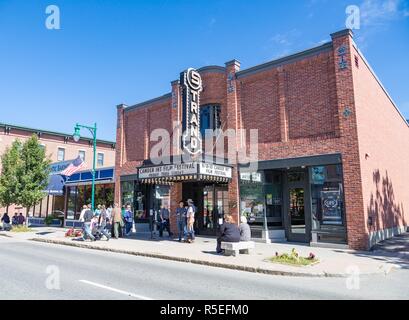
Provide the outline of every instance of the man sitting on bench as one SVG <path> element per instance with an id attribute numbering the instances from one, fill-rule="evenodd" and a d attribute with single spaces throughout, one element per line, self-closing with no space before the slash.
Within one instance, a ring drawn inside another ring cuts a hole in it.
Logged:
<path id="1" fill-rule="evenodd" d="M 224 252 L 221 248 L 221 243 L 224 242 L 240 242 L 240 231 L 237 225 L 235 224 L 234 224 L 232 216 L 228 214 L 224 214 L 224 222 L 221 226 L 219 232 L 219 236 L 217 240 L 217 245 L 216 252 L 219 254 Z"/>

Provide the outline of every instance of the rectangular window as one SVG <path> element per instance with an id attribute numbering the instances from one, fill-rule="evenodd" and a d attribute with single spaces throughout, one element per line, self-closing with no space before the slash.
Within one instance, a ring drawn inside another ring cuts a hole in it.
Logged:
<path id="1" fill-rule="evenodd" d="M 205 131 L 209 129 L 212 130 L 220 129 L 221 127 L 221 109 L 219 105 L 207 105 L 205 106 L 201 106 L 200 111 L 200 130 L 203 137 L 205 136 Z"/>
<path id="2" fill-rule="evenodd" d="M 318 234 L 317 241 L 330 242 L 346 242 L 345 225 L 344 199 L 343 182 L 343 174 L 341 165 L 327 165 L 325 166 L 314 166 L 310 168 L 311 201 L 312 217 L 312 230 Z"/>
<path id="3" fill-rule="evenodd" d="M 241 215 L 245 216 L 252 230 L 252 237 L 261 238 L 262 234 L 261 233 L 264 222 L 264 216 L 265 202 L 264 197 L 265 197 L 263 185 L 264 181 L 263 182 L 261 178 L 260 172 L 246 173 L 242 172 L 240 175 L 240 205 Z"/>
<path id="4" fill-rule="evenodd" d="M 81 161 L 85 161 L 85 151 L 81 150 L 79 152 L 79 157 L 83 160 Z"/>
<path id="5" fill-rule="evenodd" d="M 102 153 L 98 153 L 97 156 L 97 165 L 99 166 L 103 166 L 104 164 L 104 154 Z"/>
<path id="6" fill-rule="evenodd" d="M 65 161 L 65 149 L 63 148 L 58 148 L 57 155 L 57 161 Z"/>
<path id="7" fill-rule="evenodd" d="M 311 168 L 311 186 L 313 217 L 322 225 L 343 225 L 343 194 L 342 173 L 342 169 L 340 165 L 329 165 L 327 166 L 316 166 Z"/>

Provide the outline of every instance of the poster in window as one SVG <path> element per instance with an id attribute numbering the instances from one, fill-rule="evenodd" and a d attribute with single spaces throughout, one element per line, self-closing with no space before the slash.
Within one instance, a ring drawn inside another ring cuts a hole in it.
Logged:
<path id="1" fill-rule="evenodd" d="M 315 166 L 317 167 L 312 167 L 312 172 L 311 176 L 312 180 L 312 183 L 318 185 L 323 185 L 325 181 L 326 177 L 325 176 L 325 166 Z"/>
<path id="2" fill-rule="evenodd" d="M 268 205 L 272 205 L 273 203 L 273 195 L 271 194 L 266 194 L 266 204 Z"/>
<path id="3" fill-rule="evenodd" d="M 322 223 L 325 224 L 342 225 L 341 206 L 341 198 L 339 190 L 332 190 L 330 191 L 321 191 L 322 217 Z"/>

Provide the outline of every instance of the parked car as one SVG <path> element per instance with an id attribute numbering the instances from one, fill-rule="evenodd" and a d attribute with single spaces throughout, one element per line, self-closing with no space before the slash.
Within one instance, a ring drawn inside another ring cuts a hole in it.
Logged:
<path id="1" fill-rule="evenodd" d="M 56 210 L 52 211 L 51 215 L 54 216 L 58 218 L 63 218 L 65 217 L 65 213 L 63 211 L 59 210 Z M 75 213 L 74 215 L 74 211 L 70 210 L 68 210 L 67 213 L 67 219 L 74 219 Z"/>

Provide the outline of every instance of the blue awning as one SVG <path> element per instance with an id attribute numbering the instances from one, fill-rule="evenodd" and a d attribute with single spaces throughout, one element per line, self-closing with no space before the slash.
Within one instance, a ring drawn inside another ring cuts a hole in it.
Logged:
<path id="1" fill-rule="evenodd" d="M 78 172 L 67 178 L 66 184 L 73 185 L 78 184 L 91 183 L 92 179 L 92 171 L 88 170 L 86 171 Z M 98 182 L 113 183 L 114 181 L 114 168 L 100 168 L 102 169 L 97 169 L 95 173 L 95 181 Z"/>
<path id="2" fill-rule="evenodd" d="M 47 188 L 44 191 L 50 195 L 62 195 L 64 194 L 64 190 L 65 180 L 64 176 L 57 174 L 55 175 L 51 175 L 49 176 L 49 180 Z"/>

